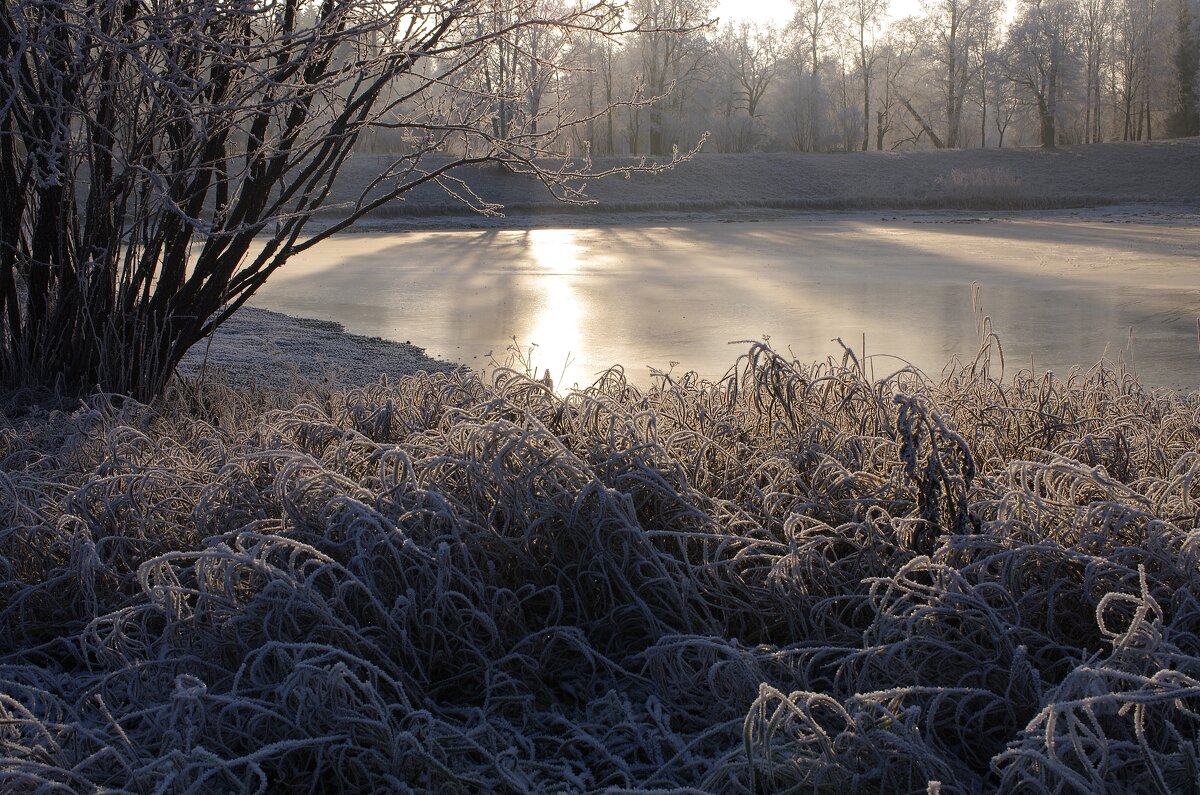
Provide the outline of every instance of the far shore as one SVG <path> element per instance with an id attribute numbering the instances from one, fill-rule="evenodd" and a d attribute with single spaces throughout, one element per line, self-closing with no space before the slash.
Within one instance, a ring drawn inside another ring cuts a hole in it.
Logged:
<path id="1" fill-rule="evenodd" d="M 837 209 L 806 209 L 728 207 L 706 210 L 614 211 L 600 203 L 572 211 L 550 206 L 534 212 L 506 207 L 499 215 L 462 214 L 367 217 L 339 235 L 485 229 L 576 229 L 610 226 L 665 226 L 695 223 L 753 223 L 771 221 L 863 220 L 868 221 L 911 219 L 913 223 L 942 223 L 981 219 L 1088 220 L 1106 223 L 1134 223 L 1200 225 L 1200 199 L 1193 202 L 1104 202 L 1018 210 L 1006 209 L 931 207 L 926 208 L 852 207 Z M 312 223 L 319 229 L 324 220 L 318 217 Z"/>
<path id="2" fill-rule="evenodd" d="M 986 211 L 1052 211 L 1124 205 L 1200 205 L 1200 138 L 1148 142 L 1080 145 L 1049 150 L 1029 149 L 910 150 L 897 152 L 700 154 L 668 171 L 609 177 L 585 183 L 585 193 L 594 204 L 569 204 L 557 201 L 538 180 L 491 165 L 464 168 L 453 172 L 485 200 L 503 205 L 505 219 L 484 218 L 435 184 L 427 183 L 376 209 L 358 228 L 410 226 L 428 228 L 480 225 L 532 226 L 618 223 L 637 219 L 718 214 L 740 217 L 812 212 L 975 210 Z M 339 208 L 355 203 L 397 155 L 358 152 L 347 161 L 317 222 L 328 222 L 338 217 Z M 594 172 L 636 164 L 636 157 L 599 157 L 591 161 Z M 445 162 L 434 154 L 429 164 Z"/>

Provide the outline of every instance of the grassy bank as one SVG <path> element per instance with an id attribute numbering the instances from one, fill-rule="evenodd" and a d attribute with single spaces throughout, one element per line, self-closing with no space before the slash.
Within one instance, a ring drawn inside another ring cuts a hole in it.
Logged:
<path id="1" fill-rule="evenodd" d="M 7 792 L 924 792 L 932 780 L 947 792 L 1183 792 L 1200 785 L 1200 574 L 1200 398 L 1150 394 L 1123 375 L 1099 368 L 1065 382 L 1023 373 L 1002 387 L 968 366 L 936 383 L 909 371 L 872 384 L 853 359 L 803 367 L 756 346 L 720 384 L 663 378 L 643 394 L 613 369 L 591 389 L 561 397 L 523 376 L 503 371 L 490 383 L 462 370 L 300 395 L 183 389 L 156 408 L 96 397 L 83 406 L 31 413 L 12 395 L 0 440 L 0 576 L 0 790 Z"/>

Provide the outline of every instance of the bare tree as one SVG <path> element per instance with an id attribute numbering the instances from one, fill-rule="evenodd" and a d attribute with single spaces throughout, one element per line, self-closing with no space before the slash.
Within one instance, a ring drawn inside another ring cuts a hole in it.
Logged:
<path id="1" fill-rule="evenodd" d="M 1112 22 L 1112 0 L 1081 0 L 1079 10 L 1079 32 L 1085 60 L 1085 126 L 1084 143 L 1102 141 L 1103 133 L 1101 108 L 1102 88 L 1101 73 L 1105 44 L 1110 34 Z"/>
<path id="2" fill-rule="evenodd" d="M 986 147 L 987 139 L 989 100 L 988 94 L 991 88 L 996 82 L 996 76 L 1002 65 L 1002 4 L 996 0 L 983 0 L 987 4 L 981 14 L 970 54 L 974 63 L 973 68 L 977 93 L 974 99 L 979 110 L 980 148 Z"/>
<path id="3" fill-rule="evenodd" d="M 870 144 L 870 108 L 871 88 L 875 66 L 880 56 L 877 44 L 881 21 L 887 9 L 886 0 L 846 0 L 843 6 L 848 29 L 852 35 L 857 67 L 862 88 L 863 127 L 862 136 L 862 150 L 867 151 Z"/>
<path id="4" fill-rule="evenodd" d="M 732 73 L 738 85 L 745 110 L 752 119 L 759 115 L 759 106 L 775 75 L 779 57 L 779 35 L 774 26 L 742 23 L 736 30 L 732 48 L 728 55 L 731 61 Z"/>
<path id="5" fill-rule="evenodd" d="M 816 148 L 821 137 L 819 105 L 821 98 L 820 64 L 824 43 L 831 34 L 837 14 L 837 0 L 792 0 L 795 8 L 791 26 L 797 35 L 797 50 L 805 52 L 803 57 L 797 57 L 797 61 L 806 63 L 809 74 L 808 106 L 806 116 L 809 127 L 807 134 L 808 148 Z"/>
<path id="6" fill-rule="evenodd" d="M 931 43 L 929 17 L 907 17 L 891 26 L 888 36 L 886 101 L 889 110 L 888 129 L 902 126 L 905 132 L 894 139 L 892 149 L 908 144 L 918 144 L 925 138 L 936 148 L 947 148 L 947 143 L 935 128 L 937 110 L 945 98 L 939 64 L 935 55 L 936 49 Z M 889 115 L 895 105 L 905 109 L 905 114 Z"/>
<path id="7" fill-rule="evenodd" d="M 1065 39 L 1072 26 L 1072 6 L 1065 0 L 1025 0 L 1009 36 L 1009 52 L 1005 62 L 1008 78 L 1023 90 L 1035 106 L 1039 123 L 1039 140 L 1042 148 L 1054 148 L 1057 142 L 1058 124 L 1058 101 L 1069 54 Z"/>
<path id="8" fill-rule="evenodd" d="M 563 53 L 568 41 L 568 27 L 520 24 L 522 20 L 560 18 L 569 11 L 559 0 L 487 0 L 488 13 L 479 15 L 477 23 L 477 36 L 489 39 L 481 69 L 477 74 L 482 80 L 482 92 L 493 99 L 492 132 L 499 138 L 508 138 L 513 124 L 528 125 L 528 132 L 536 134 L 542 118 L 543 102 L 563 71 Z M 508 35 L 491 35 L 507 30 Z"/>
<path id="9" fill-rule="evenodd" d="M 752 119 L 744 113 L 745 100 L 737 74 L 740 59 L 745 51 L 740 38 L 749 36 L 747 24 L 724 24 L 712 42 L 714 55 L 707 76 L 707 100 L 714 112 L 710 131 L 712 144 L 719 152 L 747 152 L 752 148 L 753 130 Z"/>
<path id="10" fill-rule="evenodd" d="M 944 145 L 949 148 L 962 146 L 962 111 L 967 92 L 977 74 L 979 63 L 972 53 L 977 50 L 978 36 L 988 23 L 986 15 L 996 13 L 996 4 L 985 0 L 926 0 L 925 15 L 931 58 L 938 68 L 939 81 L 941 85 L 946 127 Z"/>
<path id="11" fill-rule="evenodd" d="M 703 32 L 709 24 L 710 0 L 636 0 L 631 10 L 642 32 L 636 37 L 641 59 L 643 88 L 647 95 L 649 123 L 648 140 L 650 153 L 656 155 L 667 154 L 677 141 L 670 141 L 666 117 L 669 111 L 680 112 L 688 95 L 685 83 L 699 79 L 711 50 Z M 664 107 L 668 97 L 671 108 Z"/>
<path id="12" fill-rule="evenodd" d="M 795 11 L 791 25 L 797 33 L 807 55 L 806 62 L 810 75 L 817 76 L 819 72 L 821 55 L 824 43 L 830 34 L 834 18 L 838 10 L 835 0 L 793 0 Z"/>
<path id="13" fill-rule="evenodd" d="M 991 113 L 992 125 L 997 134 L 996 148 L 1003 148 L 1005 136 L 1009 128 L 1017 117 L 1022 108 L 1023 104 L 1017 95 L 1015 85 L 999 69 L 989 73 L 987 100 Z"/>
<path id="14" fill-rule="evenodd" d="M 1112 79 L 1112 96 L 1122 120 L 1121 140 L 1140 140 L 1142 133 L 1143 114 L 1139 101 L 1148 92 L 1149 70 L 1148 56 L 1150 47 L 1153 0 L 1120 0 L 1116 8 L 1113 38 L 1115 62 Z"/>
<path id="15" fill-rule="evenodd" d="M 723 26 L 714 42 L 717 58 L 712 68 L 709 92 L 720 115 L 723 127 L 716 139 L 722 151 L 749 151 L 756 148 L 760 134 L 763 98 L 777 75 L 780 42 L 778 32 L 773 26 L 742 22 Z"/>
<path id="16" fill-rule="evenodd" d="M 625 91 L 620 82 L 623 65 L 618 57 L 618 46 L 611 36 L 594 33 L 589 33 L 583 36 L 575 36 L 576 44 L 568 53 L 568 59 L 574 63 L 573 73 L 583 80 L 583 87 L 580 92 L 586 99 L 582 104 L 575 102 L 574 109 L 589 121 L 583 126 L 589 151 L 601 152 L 610 155 L 615 154 L 617 137 L 615 126 L 616 113 L 600 111 L 604 108 L 615 108 L 621 101 L 626 101 L 636 93 L 631 86 Z M 601 138 L 597 133 L 596 124 L 602 121 L 603 145 L 597 145 Z M 637 107 L 631 103 L 630 110 L 637 111 Z M 577 133 L 581 126 L 575 125 Z"/>
<path id="17" fill-rule="evenodd" d="M 919 42 L 913 21 L 910 17 L 888 27 L 882 43 L 883 87 L 876 100 L 876 150 L 884 151 L 886 141 L 896 124 L 893 114 L 903 95 L 903 91 L 898 86 L 901 76 L 918 48 Z"/>
<path id="18" fill-rule="evenodd" d="M 498 15 L 495 3 L 466 0 L 321 0 L 312 4 L 295 0 L 9 0 L 0 13 L 0 380 L 7 384 L 55 385 L 65 391 L 108 390 L 147 398 L 159 392 L 185 352 L 232 314 L 286 261 L 419 185 L 436 182 L 482 212 L 496 209 L 453 176 L 460 166 L 491 161 L 534 175 L 561 199 L 579 202 L 587 165 L 544 161 L 562 137 L 561 116 L 535 105 L 504 129 L 493 127 L 497 102 L 519 97 L 503 84 L 488 92 L 486 72 L 497 47 L 551 70 L 550 55 L 535 53 L 530 37 L 588 30 L 606 36 L 618 34 L 619 10 L 605 0 L 540 15 L 522 10 Z M 330 188 L 360 135 L 377 128 L 401 132 L 409 147 L 325 228 L 311 231 L 309 221 L 330 197 Z M 436 150 L 453 153 L 432 163 L 426 155 Z"/>

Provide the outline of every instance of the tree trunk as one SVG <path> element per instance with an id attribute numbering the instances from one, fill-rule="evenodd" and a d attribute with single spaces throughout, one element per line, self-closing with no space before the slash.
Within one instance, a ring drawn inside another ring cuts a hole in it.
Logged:
<path id="1" fill-rule="evenodd" d="M 863 122 L 862 152 L 869 150 L 870 136 L 870 116 L 869 103 L 870 95 L 869 91 L 870 87 L 870 75 L 868 70 L 864 64 L 863 71 L 863 87 L 864 91 L 863 104 L 864 117 Z"/>
<path id="2" fill-rule="evenodd" d="M 1049 149 L 1055 148 L 1056 131 L 1053 113 L 1049 111 L 1044 100 L 1039 100 L 1040 136 L 1040 143 L 1042 148 Z"/>
<path id="3" fill-rule="evenodd" d="M 924 132 L 928 135 L 935 148 L 942 149 L 947 148 L 947 146 L 932 128 L 915 109 L 908 100 L 902 97 L 900 101 L 921 127 Z"/>

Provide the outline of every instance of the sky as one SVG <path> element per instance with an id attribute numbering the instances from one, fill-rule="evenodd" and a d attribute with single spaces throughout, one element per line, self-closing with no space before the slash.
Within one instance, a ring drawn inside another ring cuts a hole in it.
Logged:
<path id="1" fill-rule="evenodd" d="M 791 0 L 719 0 L 714 15 L 720 17 L 721 21 L 745 20 L 783 24 L 790 20 L 793 14 L 794 6 Z M 919 0 L 891 0 L 889 14 L 890 18 L 901 18 L 918 12 L 920 8 Z"/>

